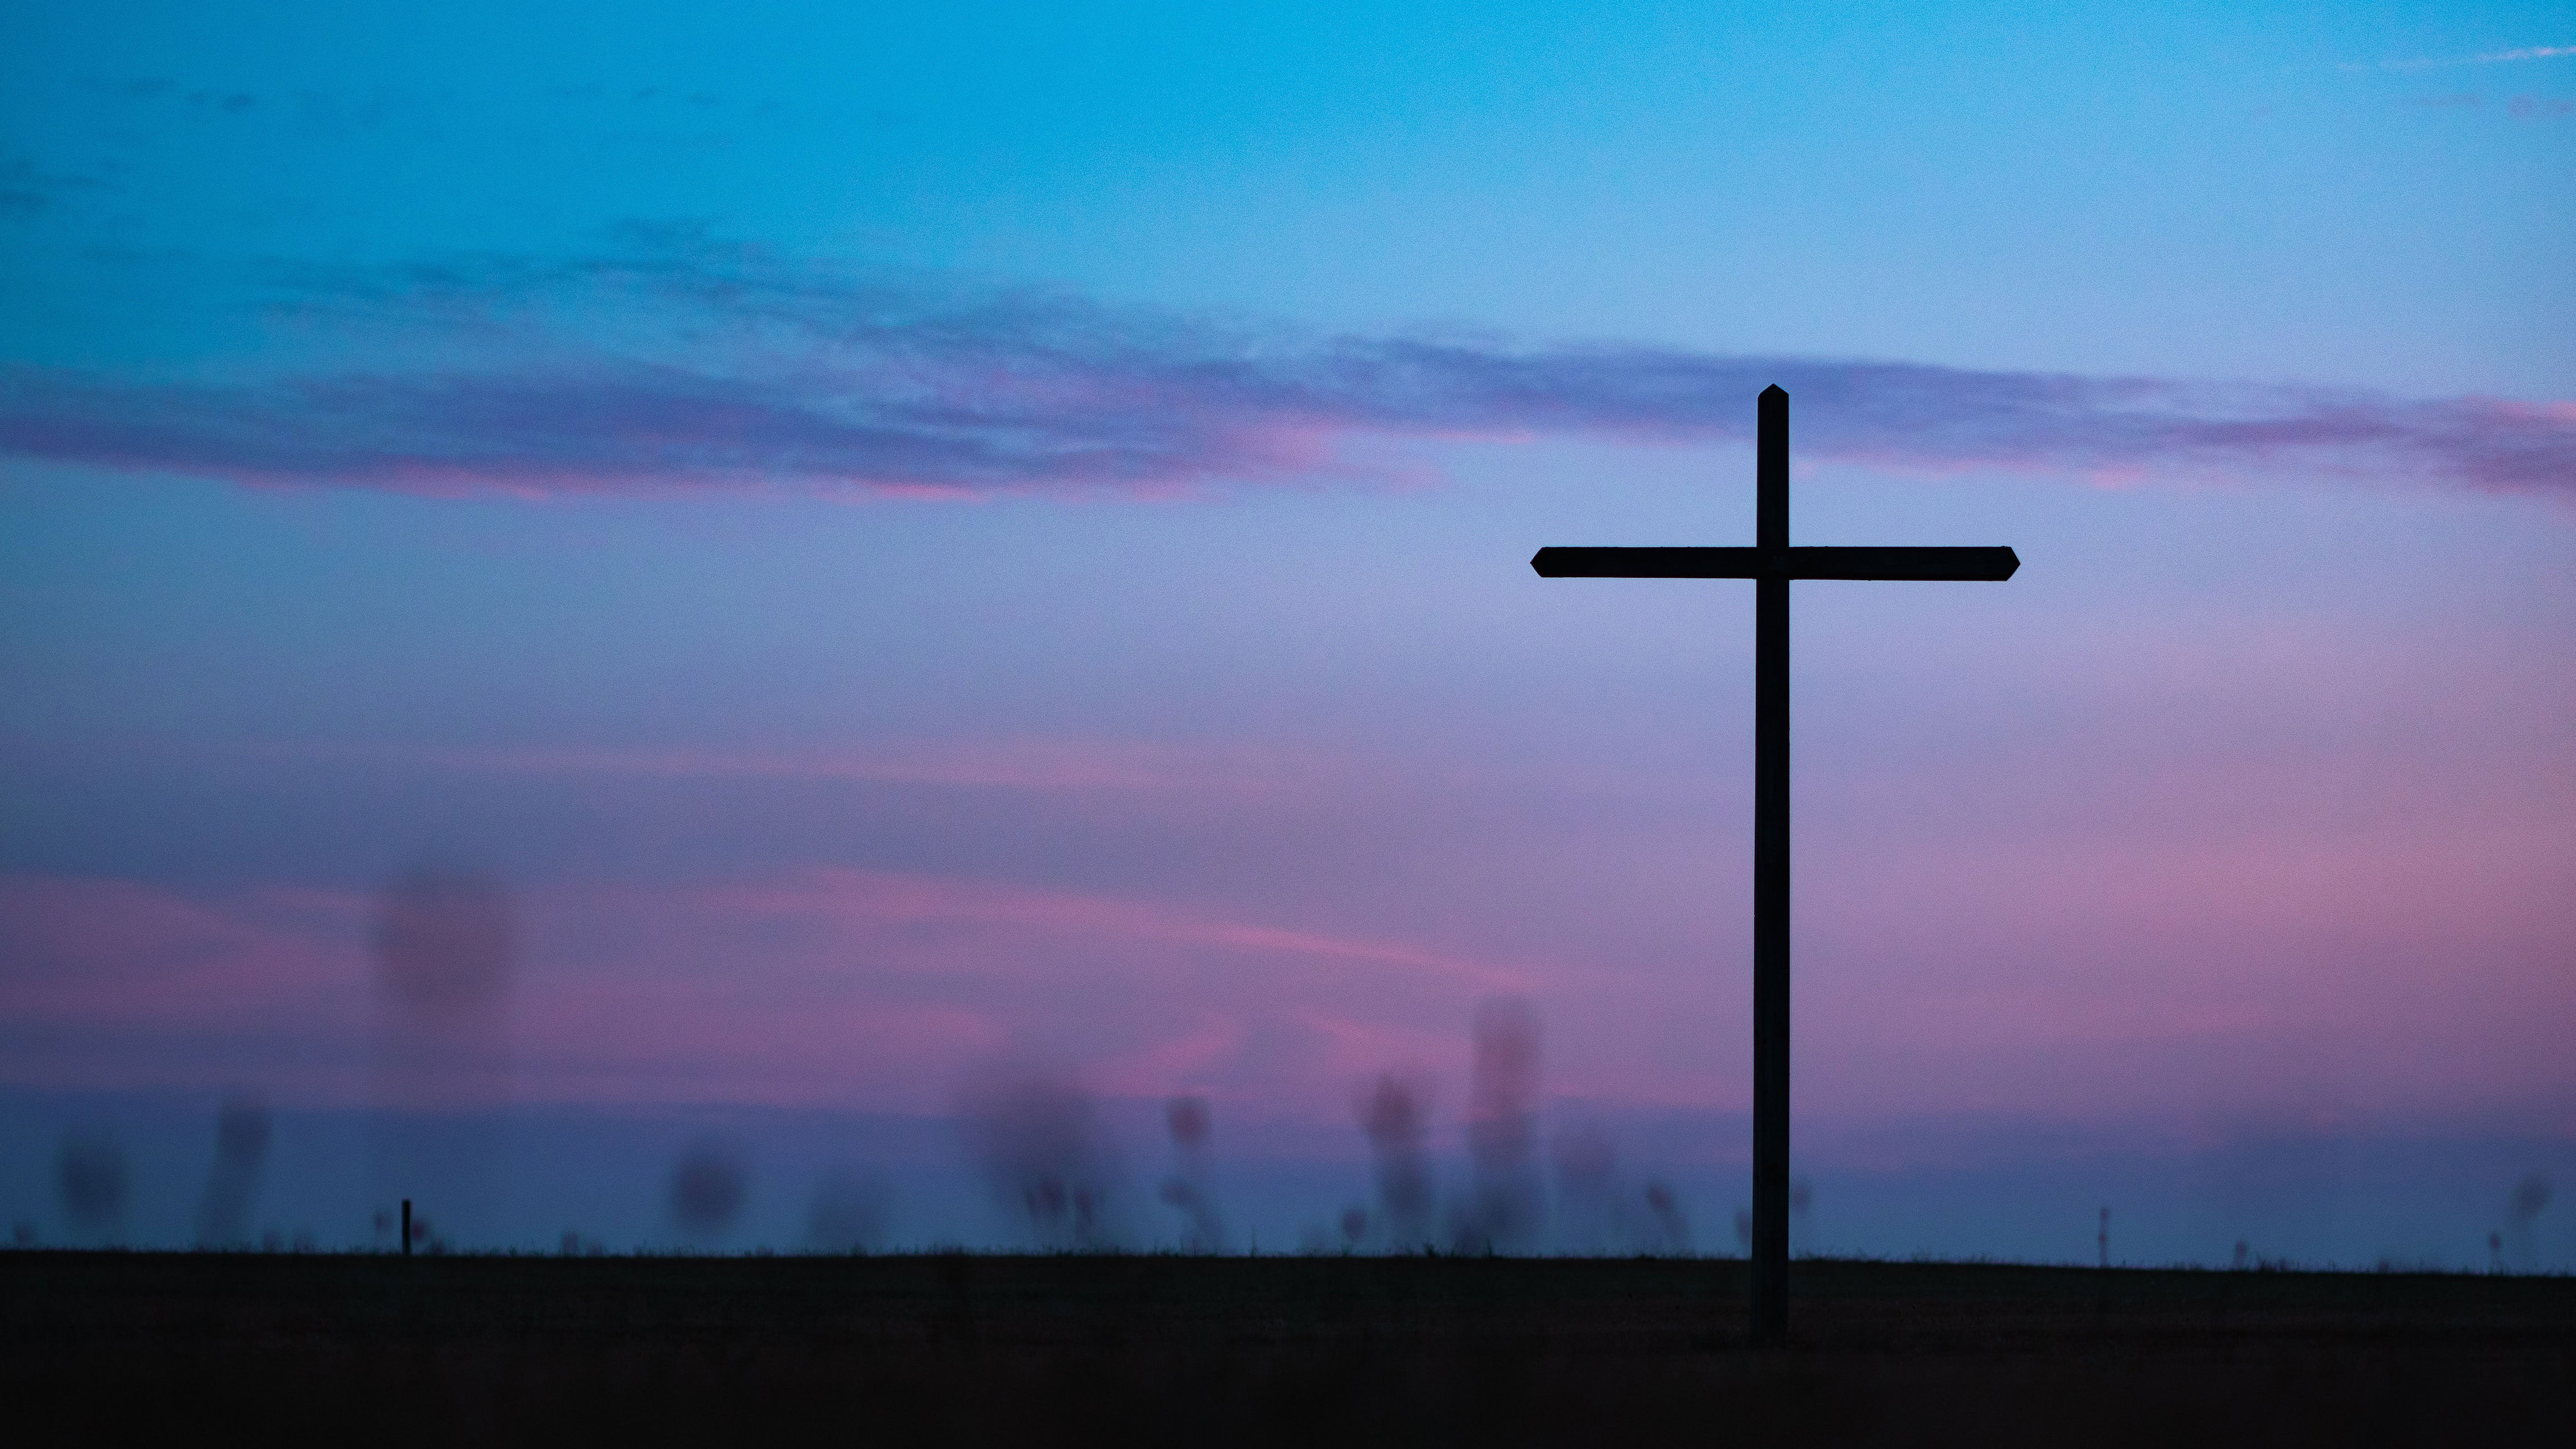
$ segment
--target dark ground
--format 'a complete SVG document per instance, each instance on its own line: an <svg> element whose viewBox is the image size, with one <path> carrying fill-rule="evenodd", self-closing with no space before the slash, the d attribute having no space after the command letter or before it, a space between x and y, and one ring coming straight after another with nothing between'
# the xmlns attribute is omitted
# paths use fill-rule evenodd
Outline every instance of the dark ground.
<svg viewBox="0 0 2576 1449"><path fill-rule="evenodd" d="M1666 1260L1090 1257L544 1258L18 1252L0 1255L0 1440L23 1443L271 1433L373 1444L548 1439L571 1444L751 1440L958 1443L1161 1443L2190 1443L2341 1444L2499 1442L2576 1446L2576 1279L2380 1273L2198 1272L1803 1261L1793 1268L1792 1347L1762 1354L1745 1347L1742 1263Z"/></svg>

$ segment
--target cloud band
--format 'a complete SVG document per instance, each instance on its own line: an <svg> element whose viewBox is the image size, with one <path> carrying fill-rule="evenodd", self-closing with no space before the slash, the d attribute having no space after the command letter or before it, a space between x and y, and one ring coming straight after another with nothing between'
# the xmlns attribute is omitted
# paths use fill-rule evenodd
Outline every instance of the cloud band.
<svg viewBox="0 0 2576 1449"><path fill-rule="evenodd" d="M139 381L25 365L0 370L0 456L268 485L537 494L749 487L957 496L1063 491L1186 493L1214 486L1366 475L1339 452L1351 438L1511 440L1550 437L1681 444L1744 438L1758 389L1777 382L1797 396L1801 455L1903 471L2017 470L2116 480L2166 475L2358 477L2505 492L2576 492L2576 403L2465 397L2416 400L2357 390L1983 370L1609 344L1533 346L1433 336L1308 336L1109 308L1050 293L909 290L702 257L653 264L419 272L341 292L395 337L442 334L453 342L435 360L223 382Z"/></svg>

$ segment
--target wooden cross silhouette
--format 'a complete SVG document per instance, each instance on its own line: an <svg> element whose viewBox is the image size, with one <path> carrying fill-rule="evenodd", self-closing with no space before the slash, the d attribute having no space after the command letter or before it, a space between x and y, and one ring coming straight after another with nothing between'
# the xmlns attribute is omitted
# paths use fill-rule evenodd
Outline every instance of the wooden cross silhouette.
<svg viewBox="0 0 2576 1449"><path fill-rule="evenodd" d="M2014 575L2019 561L2010 547L1791 547L1789 543L1789 395L1775 384L1758 397L1756 547L1548 547L1530 562L1541 577L1739 578L1757 581L1754 980L1754 1129L1751 1264L1751 1333L1756 1345L1777 1346L1785 1341L1789 1192L1790 753L1789 586L1791 579L2002 581Z"/></svg>

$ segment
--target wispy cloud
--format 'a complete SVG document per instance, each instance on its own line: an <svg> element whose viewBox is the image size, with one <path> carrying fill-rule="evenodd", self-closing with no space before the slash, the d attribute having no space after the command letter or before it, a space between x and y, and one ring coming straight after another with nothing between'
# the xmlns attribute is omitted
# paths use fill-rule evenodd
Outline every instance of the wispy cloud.
<svg viewBox="0 0 2576 1449"><path fill-rule="evenodd" d="M300 304L344 333L351 363L299 373L222 381L144 380L23 365L0 370L0 456L271 485L530 494L746 488L966 497L1065 490L1180 495L1215 486L1377 476L1343 453L1350 440L1584 438L1673 445L1744 438L1755 392L1776 381L1796 395L1803 455L1907 471L2023 470L2090 477L2320 475L2410 480L2488 490L2565 492L2576 485L2576 402L2403 398L2361 390L1949 368L1922 364L1715 353L1616 342L1540 344L1425 334L1313 336L1275 327L1112 307L1045 290L968 291L934 282L890 282L723 248L682 244L636 260L549 264L504 258L368 273L300 273Z"/></svg>
<svg viewBox="0 0 2576 1449"><path fill-rule="evenodd" d="M2455 57L2385 60L2372 64L2347 64L2341 68L2350 71L2375 69L2389 71L2408 71L2576 57L2576 46L2530 47Z"/></svg>
<svg viewBox="0 0 2576 1449"><path fill-rule="evenodd" d="M106 190L109 184L102 176L51 171L24 157L0 156L0 221L29 220L54 211L72 196Z"/></svg>
<svg viewBox="0 0 2576 1449"><path fill-rule="evenodd" d="M456 749L318 744L263 746L255 752L263 758L390 765L472 775L793 781L803 783L918 785L975 789L1054 791L1177 791L1234 796L1278 792L1331 771L1335 764L1311 752L1241 746L1122 740L1005 738L889 740L843 747L766 749L674 748L522 748Z"/></svg>

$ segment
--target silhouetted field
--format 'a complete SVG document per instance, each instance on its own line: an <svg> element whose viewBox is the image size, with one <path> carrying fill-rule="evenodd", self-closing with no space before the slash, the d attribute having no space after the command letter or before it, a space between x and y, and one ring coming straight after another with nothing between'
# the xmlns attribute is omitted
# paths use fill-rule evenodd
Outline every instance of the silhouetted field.
<svg viewBox="0 0 2576 1449"><path fill-rule="evenodd" d="M1114 1443L2171 1443L2374 1444L2492 1440L2576 1444L2576 1280L2422 1274L2158 1271L1807 1261L1793 1269L1793 1346L1770 1354L1745 1348L1742 1263L1660 1259L1061 1257L524 1258L24 1252L0 1255L8 1439L65 1442L139 1433L232 1437L265 1429L396 1443L547 1439L582 1444L831 1437L842 1442L1047 1444L1114 1430Z"/></svg>

